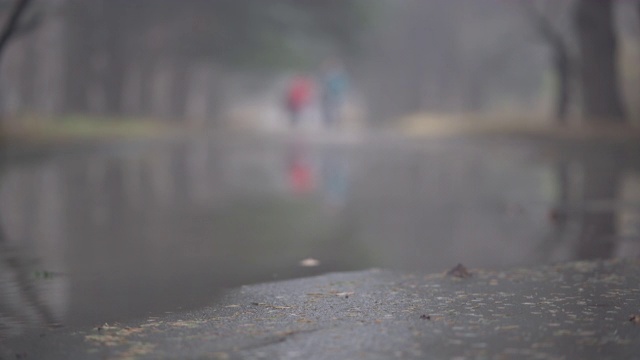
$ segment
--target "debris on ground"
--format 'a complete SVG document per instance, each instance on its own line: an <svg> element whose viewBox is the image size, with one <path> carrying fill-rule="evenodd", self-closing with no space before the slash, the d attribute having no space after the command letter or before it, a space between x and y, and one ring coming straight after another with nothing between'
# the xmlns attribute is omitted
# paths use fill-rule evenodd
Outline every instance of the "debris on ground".
<svg viewBox="0 0 640 360"><path fill-rule="evenodd" d="M459 263L459 264L449 271L448 270L447 275L459 278L467 278L472 276L472 275L465 266Z"/></svg>
<svg viewBox="0 0 640 360"><path fill-rule="evenodd" d="M502 359L538 358L543 359L577 359L636 358L640 350L640 315L638 307L640 272L640 259L612 259L595 261L582 261L500 271L485 269L475 269L472 274L461 264L450 271L447 276L466 277L465 281L448 281L442 273L432 276L375 270L328 274L320 276L247 286L227 292L206 308L129 321L125 324L105 324L92 328L47 329L43 338L39 330L32 338L1 344L13 355L28 352L28 359L69 360L180 359L184 358L255 359L303 358L316 359L388 358L419 359L429 358Z"/></svg>

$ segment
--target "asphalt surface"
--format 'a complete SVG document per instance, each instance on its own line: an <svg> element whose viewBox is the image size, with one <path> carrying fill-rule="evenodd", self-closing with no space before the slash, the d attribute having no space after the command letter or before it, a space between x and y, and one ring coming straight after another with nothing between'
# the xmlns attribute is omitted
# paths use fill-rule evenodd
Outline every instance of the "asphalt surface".
<svg viewBox="0 0 640 360"><path fill-rule="evenodd" d="M2 359L394 359L518 359L529 358L552 359L640 359L640 260L610 260L593 262L586 261L507 271L486 271L457 267L448 272L429 275L406 274L380 270L328 274L322 276L248 286L231 291L215 301L215 305L200 310L149 318L124 324L104 324L91 329L50 329L3 344Z"/></svg>

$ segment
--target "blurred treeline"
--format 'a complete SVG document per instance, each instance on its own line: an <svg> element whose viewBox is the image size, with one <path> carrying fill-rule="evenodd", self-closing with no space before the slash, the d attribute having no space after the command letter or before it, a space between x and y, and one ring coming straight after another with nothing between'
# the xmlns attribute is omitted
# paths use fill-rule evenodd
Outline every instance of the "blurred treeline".
<svg viewBox="0 0 640 360"><path fill-rule="evenodd" d="M640 121L640 0L626 0L410 0L384 2L384 15L370 32L374 39L369 59L375 75L368 78L369 98L373 113L381 121L409 113L421 112L472 115L477 116L501 114L513 118L534 118L562 122L578 117Z"/></svg>
<svg viewBox="0 0 640 360"><path fill-rule="evenodd" d="M33 0L22 22L31 24L28 31L19 31L5 55L1 79L4 114L13 117L26 114L55 115L70 113L179 119L191 116L214 118L219 112L232 81L258 79L288 68L315 67L321 58L338 54L352 55L357 47L358 32L369 13L362 1L352 0L240 0ZM15 1L5 0L0 3L7 14Z"/></svg>
<svg viewBox="0 0 640 360"><path fill-rule="evenodd" d="M415 112L521 116L564 120L581 116L606 119L638 120L640 104L640 0L406 0L402 1L366 0L33 0L23 25L2 58L0 77L0 105L5 122L25 115L54 118L64 113L172 119L178 121L200 119L200 123L215 124L234 97L273 91L275 81L295 69L315 71L327 57L337 57L345 61L370 122L382 122ZM0 0L0 4L12 4L12 0Z"/></svg>

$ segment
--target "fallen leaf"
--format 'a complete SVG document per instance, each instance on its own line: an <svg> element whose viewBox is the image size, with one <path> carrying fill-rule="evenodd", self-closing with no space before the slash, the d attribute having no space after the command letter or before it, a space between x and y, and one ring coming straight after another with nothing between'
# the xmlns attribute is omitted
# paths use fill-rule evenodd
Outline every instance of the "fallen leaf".
<svg viewBox="0 0 640 360"><path fill-rule="evenodd" d="M320 261L316 259L311 258L307 258L302 260L301 260L299 264L304 267L314 267L320 265Z"/></svg>
<svg viewBox="0 0 640 360"><path fill-rule="evenodd" d="M472 276L472 275L464 265L460 264L454 267L454 268L447 272L447 275L459 278L467 278Z"/></svg>

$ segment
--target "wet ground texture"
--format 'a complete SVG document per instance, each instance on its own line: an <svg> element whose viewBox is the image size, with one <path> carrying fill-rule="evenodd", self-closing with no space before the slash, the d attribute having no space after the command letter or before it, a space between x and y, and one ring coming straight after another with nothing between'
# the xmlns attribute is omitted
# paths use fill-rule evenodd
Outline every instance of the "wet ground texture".
<svg viewBox="0 0 640 360"><path fill-rule="evenodd" d="M46 330L13 344L5 345L3 359L355 359L416 359L431 358L464 359L621 359L640 358L640 260L609 260L592 262L586 261L504 271L485 271L457 266L440 274L422 275L375 270L329 274L321 276L242 287L225 294L214 306L195 311L169 314L121 324L104 324L95 328Z"/></svg>

